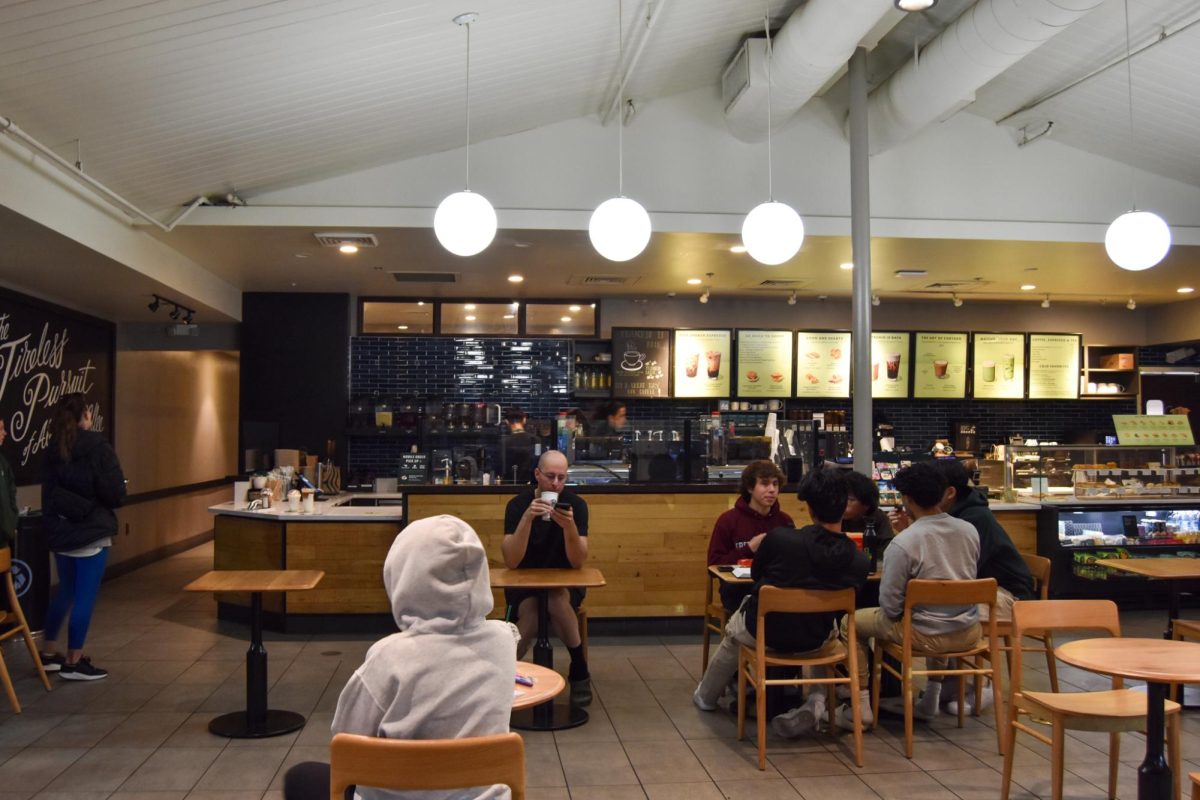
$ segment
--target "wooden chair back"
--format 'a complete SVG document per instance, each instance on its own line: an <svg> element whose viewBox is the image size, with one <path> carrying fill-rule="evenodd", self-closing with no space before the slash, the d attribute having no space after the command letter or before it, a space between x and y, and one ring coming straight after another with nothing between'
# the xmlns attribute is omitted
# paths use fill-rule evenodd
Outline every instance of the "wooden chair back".
<svg viewBox="0 0 1200 800"><path fill-rule="evenodd" d="M769 613L811 613L844 612L853 613L855 609L855 594L852 588L836 590L818 590L795 588L783 588L772 586L762 586L759 591L758 602L758 617L760 626L764 624L765 615Z"/></svg>
<svg viewBox="0 0 1200 800"><path fill-rule="evenodd" d="M10 547L2 547L0 551L0 573L9 611L0 613L0 620L10 627L0 633L0 643L18 636L23 637L31 659L42 683L47 691L51 691L51 685L40 658L38 650L19 602L12 575L12 553ZM0 653L0 681L15 713L21 713L21 707L2 655Z"/></svg>
<svg viewBox="0 0 1200 800"><path fill-rule="evenodd" d="M1118 610L1116 604L1110 600L1096 599L1092 600L1035 600L1014 602L1012 614L1012 629L1014 644L1010 666L1011 675L1010 690L1014 696L1020 692L1022 671L1022 649L1020 643L1025 636L1048 636L1061 631L1092 631L1116 637L1121 636ZM1123 684L1119 677L1113 676L1113 688L1120 688Z"/></svg>
<svg viewBox="0 0 1200 800"><path fill-rule="evenodd" d="M1049 600L1049 586L1051 570L1051 560L1046 557L1025 553L1021 553L1022 557L1034 580L1034 588L1041 600Z"/></svg>
<svg viewBox="0 0 1200 800"><path fill-rule="evenodd" d="M10 547L0 548L0 573L10 572L12 567L12 552Z"/></svg>
<svg viewBox="0 0 1200 800"><path fill-rule="evenodd" d="M451 790L503 784L510 788L513 800L525 800L525 772L523 740L517 733L509 733L459 739L429 740L394 740L343 733L336 734L331 743L331 767L330 800L343 800L346 787L352 785L394 790Z"/></svg>

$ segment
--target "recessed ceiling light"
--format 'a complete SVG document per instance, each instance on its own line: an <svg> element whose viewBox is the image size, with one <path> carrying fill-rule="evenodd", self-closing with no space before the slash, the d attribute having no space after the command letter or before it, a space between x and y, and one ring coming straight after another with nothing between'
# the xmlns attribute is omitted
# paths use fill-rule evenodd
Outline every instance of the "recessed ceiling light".
<svg viewBox="0 0 1200 800"><path fill-rule="evenodd" d="M895 277L905 278L916 277L921 277L927 275L927 270L921 269L901 269L894 272Z"/></svg>
<svg viewBox="0 0 1200 800"><path fill-rule="evenodd" d="M691 278L687 280L687 284L692 285L699 285L702 283L702 279L698 278Z"/></svg>
<svg viewBox="0 0 1200 800"><path fill-rule="evenodd" d="M524 278L521 274L513 274L508 276L508 281L514 283L519 283L523 282Z"/></svg>
<svg viewBox="0 0 1200 800"><path fill-rule="evenodd" d="M311 254L305 253L297 253L296 252L295 257L301 259L309 258Z"/></svg>
<svg viewBox="0 0 1200 800"><path fill-rule="evenodd" d="M563 322L571 322L572 318L568 316L564 316L559 319Z"/></svg>
<svg viewBox="0 0 1200 800"><path fill-rule="evenodd" d="M731 253L741 254L746 252L746 246L738 244L730 247L729 249Z"/></svg>
<svg viewBox="0 0 1200 800"><path fill-rule="evenodd" d="M840 270L848 271L852 270L854 266L853 262L844 262L839 265Z"/></svg>
<svg viewBox="0 0 1200 800"><path fill-rule="evenodd" d="M1037 288L1036 284L1028 283L1026 284L1022 284L1019 288L1023 291L1031 291Z"/></svg>
<svg viewBox="0 0 1200 800"><path fill-rule="evenodd" d="M338 247L339 251L345 254L352 254L357 253L359 249L357 245L346 243Z"/></svg>
<svg viewBox="0 0 1200 800"><path fill-rule="evenodd" d="M596 304L595 303L591 303L593 304L590 304L590 308L594 310L596 308Z"/></svg>
<svg viewBox="0 0 1200 800"><path fill-rule="evenodd" d="M408 330L409 326L405 325L398 325L397 328L399 330Z"/></svg>
<svg viewBox="0 0 1200 800"><path fill-rule="evenodd" d="M1177 289L1177 293L1183 294L1187 294L1191 293L1195 291L1193 287L1185 286Z"/></svg>
<svg viewBox="0 0 1200 800"><path fill-rule="evenodd" d="M577 305L572 305L570 306L569 307L569 311L575 313L581 311L581 306Z"/></svg>
<svg viewBox="0 0 1200 800"><path fill-rule="evenodd" d="M531 247L531 243L524 241L513 241L513 246L517 248L522 248L522 249Z"/></svg>
<svg viewBox="0 0 1200 800"><path fill-rule="evenodd" d="M502 317L505 319L514 319L515 315L511 314L507 314Z"/></svg>
<svg viewBox="0 0 1200 800"><path fill-rule="evenodd" d="M471 322L476 321L476 317L473 315L467 315L465 318L466 321Z"/></svg>
<svg viewBox="0 0 1200 800"><path fill-rule="evenodd" d="M464 309L468 311L472 311L476 310L476 305L472 303L468 303L464 305Z"/></svg>

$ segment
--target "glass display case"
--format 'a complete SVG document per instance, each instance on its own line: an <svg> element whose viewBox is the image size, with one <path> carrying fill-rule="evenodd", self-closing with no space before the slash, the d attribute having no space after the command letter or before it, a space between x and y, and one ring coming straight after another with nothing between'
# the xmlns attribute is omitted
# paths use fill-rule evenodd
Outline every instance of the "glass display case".
<svg viewBox="0 0 1200 800"><path fill-rule="evenodd" d="M1005 470L1004 491L1007 500L1032 500L1053 502L1147 500L1194 497L1200 502L1200 469L1196 447L1163 447L1060 445L1010 445L1005 452Z"/></svg>

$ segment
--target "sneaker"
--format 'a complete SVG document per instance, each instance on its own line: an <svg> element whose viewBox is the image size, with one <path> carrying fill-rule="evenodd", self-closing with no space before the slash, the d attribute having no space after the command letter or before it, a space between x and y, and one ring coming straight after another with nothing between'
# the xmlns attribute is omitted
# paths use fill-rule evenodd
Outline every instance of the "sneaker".
<svg viewBox="0 0 1200 800"><path fill-rule="evenodd" d="M853 731L854 729L852 708L848 702L838 707L835 713L835 725L842 730ZM861 723L864 729L871 725L874 721L873 714L868 704L863 704L860 711Z"/></svg>
<svg viewBox="0 0 1200 800"><path fill-rule="evenodd" d="M584 678L570 681L570 692L569 697L571 706L585 706L590 705L593 699L593 694L589 676Z"/></svg>
<svg viewBox="0 0 1200 800"><path fill-rule="evenodd" d="M824 702L806 701L804 704L774 717L771 721L772 730L779 736L785 738L795 738L817 732L819 727L819 720L826 715L826 707Z"/></svg>
<svg viewBox="0 0 1200 800"><path fill-rule="evenodd" d="M693 702L700 710L708 712L717 710L718 706L714 703L706 702L701 696L698 688L693 694Z"/></svg>
<svg viewBox="0 0 1200 800"><path fill-rule="evenodd" d="M59 676L63 679L70 680L89 681L102 679L108 677L108 672L93 665L88 657L81 657L77 664L63 663L59 671Z"/></svg>
<svg viewBox="0 0 1200 800"><path fill-rule="evenodd" d="M992 695L990 690L985 690L982 695L982 700L980 708L981 712L991 707L993 703ZM966 708L965 713L971 715L975 714L974 701L974 694L973 690L968 690L966 698ZM956 698L945 705L946 713L953 716L957 716L958 712L958 702Z"/></svg>
<svg viewBox="0 0 1200 800"><path fill-rule="evenodd" d="M59 672L61 668L66 662L65 657L58 653L45 653L39 652L39 657L45 672L49 673L54 672Z"/></svg>

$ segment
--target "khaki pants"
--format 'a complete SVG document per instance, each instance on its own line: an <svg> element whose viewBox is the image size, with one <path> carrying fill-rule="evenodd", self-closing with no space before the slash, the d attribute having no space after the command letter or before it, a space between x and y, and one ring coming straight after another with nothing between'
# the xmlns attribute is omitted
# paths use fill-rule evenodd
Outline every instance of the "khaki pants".
<svg viewBox="0 0 1200 800"><path fill-rule="evenodd" d="M1011 621L1012 617L1012 609L1015 599L1011 593L1002 587L998 587L996 598L997 621ZM980 623L987 623L989 616L989 606L985 604L979 604Z"/></svg>
<svg viewBox="0 0 1200 800"><path fill-rule="evenodd" d="M869 686L869 661L870 643L872 639L899 644L903 641L902 621L889 619L880 608L866 608L857 610L854 617L858 647L858 667L860 686L864 688ZM912 638L914 648L938 652L966 650L979 641L982 627L977 623L958 631L933 635L923 633L913 627ZM941 669L946 667L946 659L928 659L928 668ZM841 633L843 640L848 638L847 621L843 619Z"/></svg>

